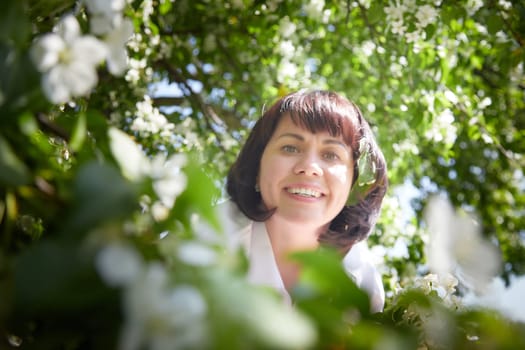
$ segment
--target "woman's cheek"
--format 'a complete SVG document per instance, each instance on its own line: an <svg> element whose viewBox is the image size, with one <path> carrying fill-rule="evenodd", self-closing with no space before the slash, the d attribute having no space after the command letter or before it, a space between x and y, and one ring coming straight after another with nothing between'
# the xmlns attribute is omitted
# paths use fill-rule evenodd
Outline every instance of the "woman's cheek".
<svg viewBox="0 0 525 350"><path fill-rule="evenodd" d="M331 176L338 180L341 184L344 184L348 182L349 176L349 169L346 165L342 164L338 164L340 165L334 165L328 168L328 172L332 175Z"/></svg>

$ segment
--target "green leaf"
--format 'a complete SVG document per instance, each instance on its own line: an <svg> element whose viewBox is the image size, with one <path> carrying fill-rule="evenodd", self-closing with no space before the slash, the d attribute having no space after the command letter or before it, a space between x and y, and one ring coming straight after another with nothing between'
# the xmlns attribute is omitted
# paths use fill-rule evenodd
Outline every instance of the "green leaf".
<svg viewBox="0 0 525 350"><path fill-rule="evenodd" d="M368 19L371 24L373 24L379 21L384 18L385 14L384 9L384 5L378 2L372 2L372 3L367 13Z"/></svg>
<svg viewBox="0 0 525 350"><path fill-rule="evenodd" d="M94 162L90 162L81 167L74 182L73 195L74 206L68 222L64 228L64 234L84 232L106 221L117 220L132 212L137 206L137 196L136 189L122 177L119 171L115 168L108 165L101 164Z"/></svg>
<svg viewBox="0 0 525 350"><path fill-rule="evenodd" d="M83 145L87 135L87 131L86 114L81 112L78 116L77 121L73 130L70 140L69 145L73 151L78 151Z"/></svg>
<svg viewBox="0 0 525 350"><path fill-rule="evenodd" d="M353 314L357 319L366 318L370 315L370 305L367 293L358 288L345 271L342 262L342 255L330 249L320 249L316 251L298 252L291 255L291 259L300 263L301 267L301 273L299 282L292 291L292 297L297 308L307 314L311 319L315 321L319 330L321 340L325 344L332 344L347 336Z"/></svg>
<svg viewBox="0 0 525 350"><path fill-rule="evenodd" d="M0 41L7 42L20 46L25 45L27 40L29 39L31 24L26 15L26 2L22 0L4 0L0 2Z"/></svg>
<svg viewBox="0 0 525 350"><path fill-rule="evenodd" d="M0 184L7 186L17 186L26 184L30 182L30 175L29 171L24 163L16 156L8 142L0 135Z"/></svg>
<svg viewBox="0 0 525 350"><path fill-rule="evenodd" d="M176 200L172 212L178 214L178 217L185 226L190 227L190 217L192 213L197 212L215 229L220 230L220 223L217 218L212 204L214 199L218 197L218 191L211 179L205 174L196 156L189 155L188 165L183 169L188 181L186 189Z"/></svg>
<svg viewBox="0 0 525 350"><path fill-rule="evenodd" d="M36 70L27 52L21 52L12 45L0 42L0 125L11 121L18 117L22 111L30 108L33 110L47 106L48 102L44 98L41 92L40 85L40 75Z"/></svg>
<svg viewBox="0 0 525 350"><path fill-rule="evenodd" d="M211 300L210 305L212 320L216 322L213 328L217 341L225 345L216 348L245 349L247 344L252 344L249 348L274 349L308 349L315 343L317 336L315 328L310 320L296 308L284 307L275 290L271 290L264 287L251 284L245 280L228 274L221 270L205 271ZM253 346L261 343L262 347Z"/></svg>
<svg viewBox="0 0 525 350"><path fill-rule="evenodd" d="M24 251L15 261L14 267L15 287L15 310L20 313L33 315L41 313L47 316L58 313L73 313L90 306L96 305L108 290L102 286L98 277L92 266L90 261L80 247L55 240L47 240Z"/></svg>
<svg viewBox="0 0 525 350"><path fill-rule="evenodd" d="M360 156L357 162L358 162L359 175L357 181L360 187L367 186L373 184L376 180L376 167L371 154L370 147L365 137L360 140Z"/></svg>
<svg viewBox="0 0 525 350"><path fill-rule="evenodd" d="M110 140L110 147L113 155L120 167L124 176L133 181L139 180L144 174L145 165L148 161L146 156L138 144L134 142L130 136L117 128L110 128L108 131L108 136Z"/></svg>
<svg viewBox="0 0 525 350"><path fill-rule="evenodd" d="M161 3L159 6L159 12L161 15L165 15L166 14L172 9L172 5L171 1L163 1L165 2L161 2Z"/></svg>
<svg viewBox="0 0 525 350"><path fill-rule="evenodd" d="M302 269L298 288L294 291L293 295L299 302L314 298L318 302L323 301L343 310L348 307L355 307L360 311L361 315L368 315L370 308L369 299L367 293L358 288L345 271L342 262L342 255L330 249L320 249L316 251L298 252L291 255L292 259L301 263Z"/></svg>
<svg viewBox="0 0 525 350"><path fill-rule="evenodd" d="M487 14L487 29L489 33L494 35L498 32L503 29L504 25L504 23L500 16L495 13L491 12L490 14Z"/></svg>

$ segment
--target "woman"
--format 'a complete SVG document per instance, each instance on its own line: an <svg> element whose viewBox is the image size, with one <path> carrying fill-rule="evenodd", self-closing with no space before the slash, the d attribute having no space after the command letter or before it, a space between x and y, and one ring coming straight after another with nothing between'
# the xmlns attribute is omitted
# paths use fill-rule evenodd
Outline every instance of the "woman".
<svg viewBox="0 0 525 350"><path fill-rule="evenodd" d="M372 264L366 243L357 243L366 239L375 224L387 186L385 160L375 141L369 126L356 105L334 92L322 91L300 91L286 96L278 101L258 120L227 177L227 192L232 199L222 212L230 219L228 231L236 231L236 238L242 242L250 262L248 279L255 283L274 287L290 302L289 292L297 281L301 267L287 258L291 252L315 249L321 244L335 247L345 254L344 263L345 269L358 285L369 293L372 312L382 311L384 301L384 292L380 277Z"/></svg>

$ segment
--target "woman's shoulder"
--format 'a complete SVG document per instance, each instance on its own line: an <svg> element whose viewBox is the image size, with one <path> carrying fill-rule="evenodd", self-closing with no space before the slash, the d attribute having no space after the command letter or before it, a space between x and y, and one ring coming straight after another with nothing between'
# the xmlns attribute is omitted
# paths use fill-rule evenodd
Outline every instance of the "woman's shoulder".
<svg viewBox="0 0 525 350"><path fill-rule="evenodd" d="M225 199L218 202L215 207L215 211L222 226L222 230L226 232L233 232L237 230L241 229L251 224L253 222L243 214L239 209L236 203L229 199Z"/></svg>
<svg viewBox="0 0 525 350"><path fill-rule="evenodd" d="M225 199L216 204L215 211L221 226L221 235L225 237L231 248L237 248L241 243L245 248L248 246L252 228L253 221L244 215L239 209L236 203L229 199Z"/></svg>
<svg viewBox="0 0 525 350"><path fill-rule="evenodd" d="M381 276L377 270L374 262L374 258L369 249L366 241L361 241L353 246L344 258L343 263L345 270L352 278L358 287L359 287L367 292L370 298L372 312L377 312L382 311L385 298L384 289Z"/></svg>

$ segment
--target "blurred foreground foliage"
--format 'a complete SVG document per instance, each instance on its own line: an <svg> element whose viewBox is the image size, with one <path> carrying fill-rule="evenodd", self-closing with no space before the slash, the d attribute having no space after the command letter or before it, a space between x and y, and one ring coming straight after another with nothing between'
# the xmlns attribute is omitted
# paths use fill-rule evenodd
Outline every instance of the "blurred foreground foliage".
<svg viewBox="0 0 525 350"><path fill-rule="evenodd" d="M501 275L505 282L525 273L525 158L525 50L525 5L520 1L278 1L167 1L128 1L122 12L132 21L135 34L128 44L129 68L123 76L114 76L98 66L98 83L89 94L56 106L48 101L30 53L35 40L52 29L64 14L73 13L86 33L91 19L80 1L3 0L0 7L0 348L44 349L285 348L370 349L525 349L525 325L496 311L446 303L438 292L414 287L414 280L428 273L425 246L429 239L422 213L430 193L444 192L455 206L478 216L483 234L498 246L504 263ZM221 225L211 206L221 195L224 174L262 108L289 91L306 87L326 88L344 93L361 107L372 124L389 164L391 189L370 245L382 252L384 281L388 298L385 313L370 315L367 296L346 277L335 254L327 251L296 255L304 265L303 279L294 292L295 308L283 308L274 292L248 285L243 279L247 263L241 253L228 251L224 242L208 239L195 223L198 217L212 226ZM165 193L173 193L174 205L159 205ZM437 10L435 16L423 16L424 5ZM116 129L132 137L126 142Z"/></svg>

